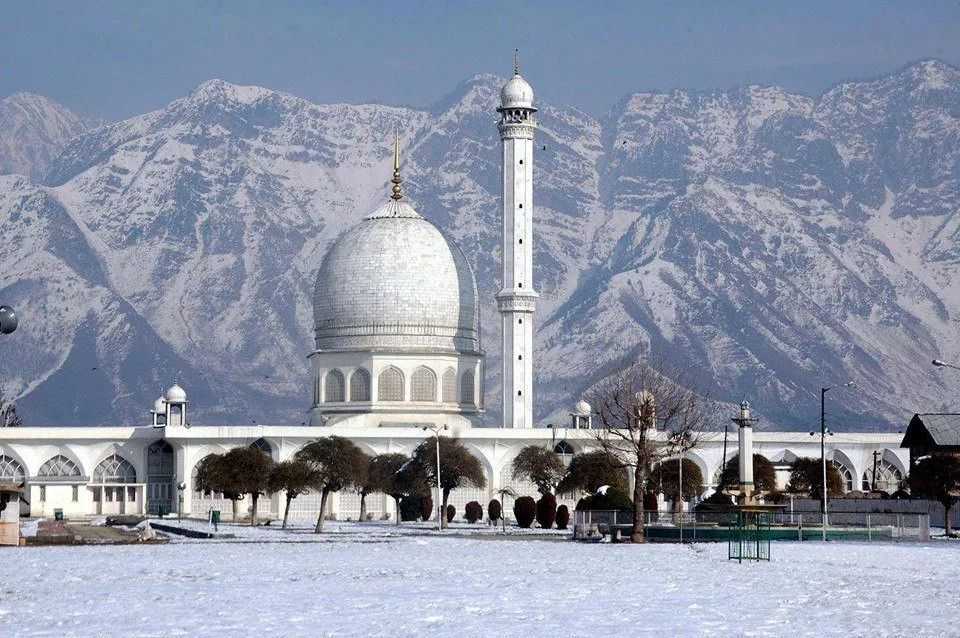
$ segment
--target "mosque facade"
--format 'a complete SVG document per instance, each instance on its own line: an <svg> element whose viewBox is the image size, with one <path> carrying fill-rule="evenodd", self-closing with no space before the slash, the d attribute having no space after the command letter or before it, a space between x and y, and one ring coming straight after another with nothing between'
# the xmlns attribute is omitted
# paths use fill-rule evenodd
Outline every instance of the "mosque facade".
<svg viewBox="0 0 960 638"><path fill-rule="evenodd" d="M241 446L257 446L277 462L289 459L305 444L332 433L350 439L368 454L395 452L408 454L437 428L461 441L481 462L488 486L453 490L451 502L460 514L468 501L488 502L505 486L522 495L536 495L534 486L511 478L511 461L524 446L541 445L556 450L564 461L595 446L590 406L581 401L571 409L569 424L541 428L534 422L534 323L537 294L533 277L533 169L537 111L532 88L517 69L501 90L498 127L502 145L502 287L494 300L481 300L470 264L459 247L404 199L399 140L395 146L391 192L385 203L339 237L329 249L318 271L314 295L314 349L309 355L311 375L308 425L211 426L191 424L186 391L176 384L157 400L144 427L0 427L0 483L23 484L22 516L53 516L58 510L68 517L119 514L175 513L203 517L212 509L230 511L230 503L195 489L197 466L206 456ZM906 473L908 451L899 449L901 434L849 433L834 435L828 443L828 458L840 471L846 491L859 490L879 463L881 488L892 492ZM485 359L480 333L480 304L495 301L501 318L503 419L499 427L483 427ZM796 457L820 457L819 439L804 432L757 431L753 438L754 451L772 460L783 485ZM699 466L709 494L718 479L724 458L736 453L735 434L708 433L686 457ZM360 497L347 489L332 496L329 513L341 519L358 518ZM312 520L318 513L319 497L307 494L295 499L290 516ZM367 496L367 513L380 519L395 516L392 499L381 495ZM260 515L276 516L283 510L280 495L260 499ZM561 497L572 505L578 494Z"/></svg>

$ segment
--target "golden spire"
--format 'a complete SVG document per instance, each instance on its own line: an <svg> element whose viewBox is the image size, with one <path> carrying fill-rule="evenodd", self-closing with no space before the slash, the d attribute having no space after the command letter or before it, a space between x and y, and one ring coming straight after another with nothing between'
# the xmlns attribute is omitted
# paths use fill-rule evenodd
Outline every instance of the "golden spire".
<svg viewBox="0 0 960 638"><path fill-rule="evenodd" d="M399 127L397 127L396 132L394 154L394 164L393 177L391 181L393 185L391 198L394 200L399 200L403 198L401 187L402 180L400 176L400 144Z"/></svg>
<svg viewBox="0 0 960 638"><path fill-rule="evenodd" d="M520 74L519 69L519 48L515 49L514 60L514 72L515 76Z"/></svg>

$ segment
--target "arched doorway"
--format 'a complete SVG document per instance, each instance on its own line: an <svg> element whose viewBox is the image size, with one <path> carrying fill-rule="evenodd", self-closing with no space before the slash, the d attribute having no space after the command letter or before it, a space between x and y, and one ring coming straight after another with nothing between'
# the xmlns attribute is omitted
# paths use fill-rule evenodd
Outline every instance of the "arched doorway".
<svg viewBox="0 0 960 638"><path fill-rule="evenodd" d="M163 440L158 440L150 445L147 450L147 512L152 515L161 515L175 511L176 486L175 481L175 462L174 451L171 445Z"/></svg>

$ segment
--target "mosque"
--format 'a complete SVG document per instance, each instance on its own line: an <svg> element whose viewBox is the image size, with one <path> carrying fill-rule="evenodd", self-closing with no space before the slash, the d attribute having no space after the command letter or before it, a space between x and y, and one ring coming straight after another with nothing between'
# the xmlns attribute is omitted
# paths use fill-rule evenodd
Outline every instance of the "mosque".
<svg viewBox="0 0 960 638"><path fill-rule="evenodd" d="M486 489L462 488L451 493L451 502L462 514L464 504L475 499L485 505L504 486L519 494L536 495L534 486L511 478L511 461L524 445L542 445L556 450L564 461L592 446L591 407L582 401L573 406L567 427L549 427L534 422L534 322L538 295L533 278L533 167L537 112L532 88L515 67L514 76L501 88L498 128L502 146L502 288L496 295L502 334L503 423L500 427L482 427L485 357L480 340L480 304L494 301L480 298L473 271L460 248L414 208L403 196L399 142L395 146L391 192L385 203L339 237L330 248L317 274L314 299L315 349L309 355L311 370L308 425L197 425L190 422L186 390L175 384L155 404L143 426L0 428L0 483L23 483L22 516L51 516L60 511L67 517L128 513L178 512L204 518L210 509L230 510L230 503L195 490L196 467L205 456L240 446L257 446L277 461L286 460L308 442L332 433L349 438L369 454L392 452L409 453L436 428L444 428L443 436L457 437L479 459L488 479ZM901 434L841 433L828 440L828 458L839 469L847 491L859 490L879 458L878 486L892 492L906 473L907 451L900 449ZM754 451L772 460L783 483L795 457L820 457L819 439L804 432L756 432L753 438ZM721 470L725 446L723 433L712 433L685 456L698 465L710 492ZM344 520L359 516L359 496L345 489L330 500L330 514ZM316 495L303 495L294 501L290 517L315 519L320 502ZM367 498L368 512L381 519L395 515L392 499L374 494ZM282 505L280 495L260 499L260 515L276 516ZM736 444L730 444L727 456L736 454Z"/></svg>

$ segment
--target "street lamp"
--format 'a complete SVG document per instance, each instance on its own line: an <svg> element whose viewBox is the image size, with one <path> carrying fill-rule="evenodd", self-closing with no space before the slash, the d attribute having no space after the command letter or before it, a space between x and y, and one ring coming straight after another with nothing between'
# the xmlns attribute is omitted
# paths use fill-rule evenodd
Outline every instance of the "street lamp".
<svg viewBox="0 0 960 638"><path fill-rule="evenodd" d="M436 438L436 454L437 470L436 474L437 484L437 507L438 511L437 528L438 532L442 531L442 524L444 513L442 509L441 482L440 457L440 432L448 429L447 425L434 425L430 426L424 426L422 430L433 432Z"/></svg>
<svg viewBox="0 0 960 638"><path fill-rule="evenodd" d="M184 497L184 492L186 487L185 483L182 482L177 485L178 495L178 522L182 522L182 516Z"/></svg>
<svg viewBox="0 0 960 638"><path fill-rule="evenodd" d="M825 394L833 388L829 387L821 387L820 391L821 399L821 414L820 422L822 481L822 500L821 504L822 520L822 540L827 541L826 530L828 517L827 510L827 477L825 451L825 436L834 434L826 428L825 421ZM854 387L855 383L851 381L841 386L841 388ZM814 437L814 431L809 434Z"/></svg>

